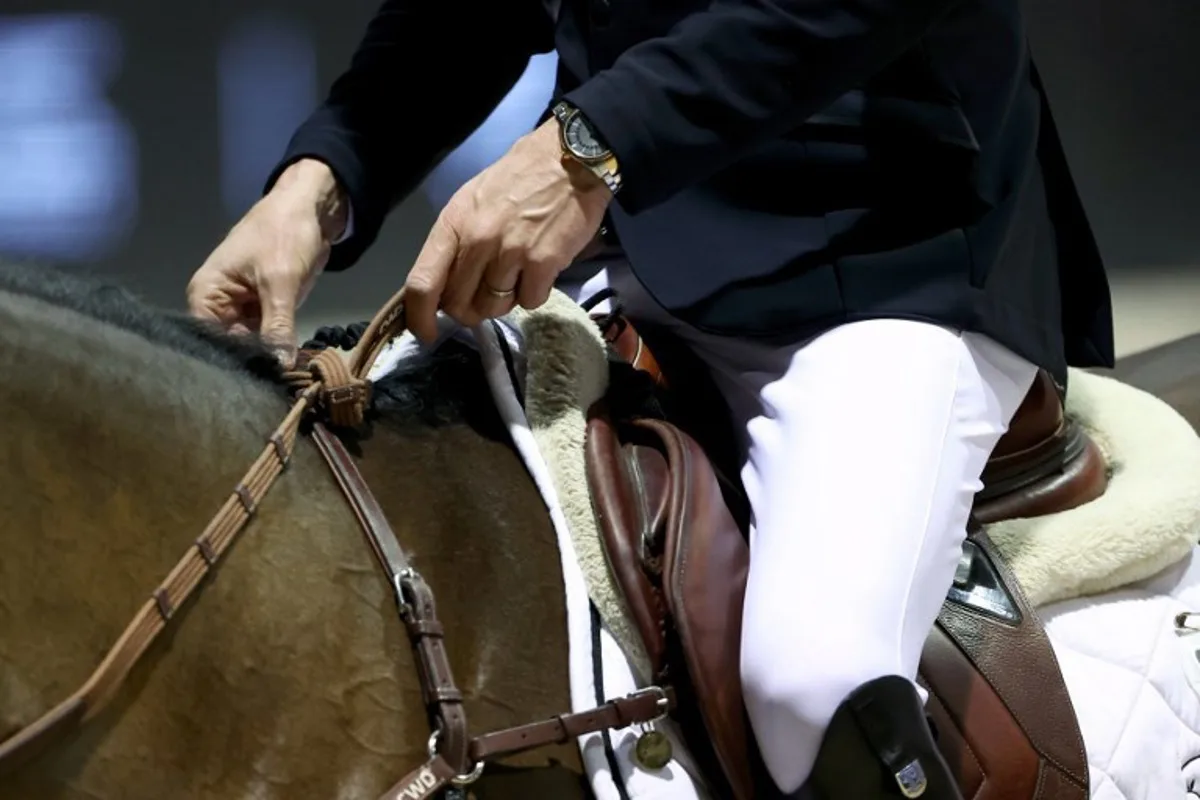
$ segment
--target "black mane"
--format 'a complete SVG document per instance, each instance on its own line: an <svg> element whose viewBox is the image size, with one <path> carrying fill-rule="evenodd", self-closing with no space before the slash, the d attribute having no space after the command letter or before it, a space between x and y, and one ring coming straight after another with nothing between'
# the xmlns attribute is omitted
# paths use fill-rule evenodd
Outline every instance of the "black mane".
<svg viewBox="0 0 1200 800"><path fill-rule="evenodd" d="M267 346L255 336L233 336L213 325L176 312L154 307L126 288L97 277L48 266L16 264L0 261L0 291L33 298L124 330L189 357L223 369L241 373L283 387L282 367ZM376 384L373 394L373 410L378 414L431 426L463 421L482 431L494 431L499 423L476 353L464 345L451 341L434 352L416 356ZM304 344L319 346L326 342L315 341Z"/></svg>
<svg viewBox="0 0 1200 800"><path fill-rule="evenodd" d="M277 383L281 381L281 366L264 344L255 337L234 337L209 324L184 315L153 307L125 288L82 273L45 266L23 265L0 262L0 291L33 298L77 313L135 334L151 342L162 345L187 356L228 370L245 372L257 378Z"/></svg>

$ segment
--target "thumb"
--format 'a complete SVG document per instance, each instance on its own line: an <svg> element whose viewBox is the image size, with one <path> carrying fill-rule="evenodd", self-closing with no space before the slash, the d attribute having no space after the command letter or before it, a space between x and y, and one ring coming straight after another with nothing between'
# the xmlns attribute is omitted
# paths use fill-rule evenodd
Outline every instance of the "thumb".
<svg viewBox="0 0 1200 800"><path fill-rule="evenodd" d="M297 346L295 330L295 314L297 298L294 292L281 291L279 287L263 286L260 296L262 315L260 335L265 343L269 346L285 367L290 367L295 363Z"/></svg>

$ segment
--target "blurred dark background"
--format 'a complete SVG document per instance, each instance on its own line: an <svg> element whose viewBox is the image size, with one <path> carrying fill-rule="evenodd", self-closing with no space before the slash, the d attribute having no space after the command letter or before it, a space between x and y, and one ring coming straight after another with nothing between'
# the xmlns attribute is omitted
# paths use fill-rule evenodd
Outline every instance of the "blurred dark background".
<svg viewBox="0 0 1200 800"><path fill-rule="evenodd" d="M180 307L187 278L251 202L294 127L310 111L345 64L377 2L365 0L217 0L202 2L0 0L0 254L85 266L130 282L154 301ZM1200 306L1200 4L1195 0L1044 0L1030 5L1031 37L1086 205L1119 291L1119 311L1142 314L1151 325L1171 302L1176 315ZM553 56L536 58L515 94L390 220L378 245L352 273L327 277L308 304L302 322L365 317L399 284L437 209L457 185L502 153L512 139L530 128L551 88ZM465 52L429 52L429 70L488 69ZM1119 323L1119 336L1141 325L1140 318ZM1145 291L1160 286L1163 298Z"/></svg>

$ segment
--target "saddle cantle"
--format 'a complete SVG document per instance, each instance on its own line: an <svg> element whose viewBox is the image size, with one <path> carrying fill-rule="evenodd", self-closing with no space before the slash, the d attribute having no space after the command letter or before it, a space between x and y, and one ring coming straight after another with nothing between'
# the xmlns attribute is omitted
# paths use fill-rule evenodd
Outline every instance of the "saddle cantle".
<svg viewBox="0 0 1200 800"><path fill-rule="evenodd" d="M939 748L954 771L965 797L981 800L1085 800L1088 792L1087 763L1076 718L1053 652L1039 620L978 524L1065 511L1102 495L1109 479L1103 456L1075 422L1064 415L1061 391L1045 373L1039 375L987 465L960 567L936 625L925 644L918 681L930 691L929 714L939 734ZM589 415L586 455L594 506L611 570L650 658L655 680L673 684L681 701L674 716L702 762L720 766L706 777L720 792L741 800L755 795L756 753L742 701L739 664L741 611L750 556L744 533L723 501L718 473L694 438L668 421L643 419L614 422L600 406ZM605 337L619 358L648 373L661 388L668 385L659 361L627 320L609 316ZM669 380L674 391L687 390L676 382L681 370Z"/></svg>

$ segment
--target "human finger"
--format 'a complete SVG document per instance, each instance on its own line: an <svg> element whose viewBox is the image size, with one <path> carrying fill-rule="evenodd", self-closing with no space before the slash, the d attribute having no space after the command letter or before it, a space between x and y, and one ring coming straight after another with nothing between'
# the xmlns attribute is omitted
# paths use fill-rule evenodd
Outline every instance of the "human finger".
<svg viewBox="0 0 1200 800"><path fill-rule="evenodd" d="M482 319L496 318L508 313L516 304L520 285L522 278L520 254L502 251L498 256L486 265L474 296L472 305Z"/></svg>
<svg viewBox="0 0 1200 800"><path fill-rule="evenodd" d="M458 237L454 229L439 218L432 227L425 243L406 279L405 311L408 327L417 338L427 343L434 341L437 336L437 313L451 268L457 255Z"/></svg>

